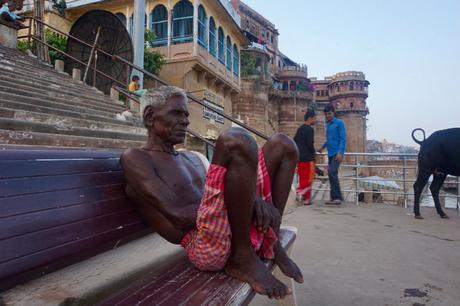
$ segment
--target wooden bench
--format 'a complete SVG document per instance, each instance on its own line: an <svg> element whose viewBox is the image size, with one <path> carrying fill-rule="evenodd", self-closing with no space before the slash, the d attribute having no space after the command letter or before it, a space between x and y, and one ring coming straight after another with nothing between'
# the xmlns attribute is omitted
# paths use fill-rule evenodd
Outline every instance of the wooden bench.
<svg viewBox="0 0 460 306"><path fill-rule="evenodd" d="M0 305L137 305L206 305L247 304L255 294L248 285L221 273L201 272L194 268L187 260L181 247L169 243L151 231L134 209L124 193L125 180L119 161L120 151L84 150L18 149L0 147ZM281 240L284 247L290 249L295 239L295 229L284 229L281 233ZM291 296L288 304L295 304L295 298Z"/></svg>

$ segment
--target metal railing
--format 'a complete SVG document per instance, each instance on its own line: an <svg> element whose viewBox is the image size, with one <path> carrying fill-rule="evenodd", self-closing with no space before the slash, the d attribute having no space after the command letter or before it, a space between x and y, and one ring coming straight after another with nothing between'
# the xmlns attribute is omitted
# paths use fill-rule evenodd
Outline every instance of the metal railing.
<svg viewBox="0 0 460 306"><path fill-rule="evenodd" d="M349 189L341 189L342 193L354 194L355 205L359 205L359 197L360 193L378 193L382 195L392 195L401 197L404 202L404 206L407 208L410 201L413 196L413 184L417 177L417 154L403 153L345 153L344 160L341 164L339 174L339 179L342 186L351 186L343 183L351 180L353 188ZM368 190L364 187L360 186L360 181L364 182L364 178L370 176L377 169L395 170L395 174L390 177L382 177L377 180L380 182L395 182L402 185L399 189L392 190L390 189L377 188L374 190ZM456 194L449 194L445 193L438 196L441 198L456 198L456 208L460 210L460 178L456 177ZM328 192L331 188L313 188L312 192ZM327 163L317 163L316 166L327 169ZM432 198L430 193L424 191L421 198L428 197ZM319 176L318 179L323 180L327 180L328 176ZM320 159L324 160L327 158L325 154L320 154ZM388 164L379 164L383 161ZM409 173L413 173L412 177ZM368 175L365 175L366 170Z"/></svg>
<svg viewBox="0 0 460 306"><path fill-rule="evenodd" d="M141 73L146 77L153 80L158 84L165 85L169 85L167 82L161 79L156 75L138 66L119 56L111 54L97 47L97 42L89 43L62 31L34 17L24 17L30 20L28 27L28 34L17 38L27 38L30 48L32 40L56 51L64 56L73 60L84 66L88 70L92 70L95 75L98 74L107 78L116 84L120 88L126 88L129 83L129 78L131 71L135 70ZM72 39L81 44L91 48L92 52L97 52L110 58L114 62L120 62L126 65L127 77L126 83L121 82L108 75L102 71L98 70L95 65L91 63L91 59L88 64L49 44L33 34L31 30L33 24L36 28L37 24L40 24L59 34L64 36L68 39ZM206 104L204 101L196 97L190 93L187 94L188 99L220 115L226 119L234 123L266 141L269 137L261 132L241 122L229 115L211 105ZM188 131L194 136L212 145L213 144L196 133L197 132ZM139 103L139 99L133 97L125 94L126 100L127 104L129 99Z"/></svg>

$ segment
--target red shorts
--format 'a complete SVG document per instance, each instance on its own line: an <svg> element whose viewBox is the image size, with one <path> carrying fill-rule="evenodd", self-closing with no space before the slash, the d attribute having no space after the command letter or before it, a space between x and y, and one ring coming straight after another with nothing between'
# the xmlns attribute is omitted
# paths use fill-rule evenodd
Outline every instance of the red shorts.
<svg viewBox="0 0 460 306"><path fill-rule="evenodd" d="M227 214L227 210L224 201L224 181L227 168L218 165L211 164L207 173L203 197L198 212L196 227L187 233L182 240L181 244L184 248L189 259L198 269L208 271L215 271L223 269L230 255L231 249L231 232ZM251 225L250 233L251 243L254 250L263 258L273 259L273 247L277 240L274 230L271 228L265 233L259 232L254 225ZM260 148L257 173L256 194L268 202L272 201L270 185L270 181L263 154Z"/></svg>

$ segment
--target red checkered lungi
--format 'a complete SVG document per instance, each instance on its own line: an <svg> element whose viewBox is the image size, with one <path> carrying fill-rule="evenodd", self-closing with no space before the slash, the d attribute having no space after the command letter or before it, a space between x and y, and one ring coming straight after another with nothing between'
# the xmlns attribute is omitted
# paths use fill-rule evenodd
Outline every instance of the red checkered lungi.
<svg viewBox="0 0 460 306"><path fill-rule="evenodd" d="M224 181L227 168L217 165L211 164L207 173L203 197L198 212L196 224L196 228L188 232L181 241L181 245L184 247L189 259L198 269L208 271L215 271L223 269L227 261L231 251L231 232L227 214L227 210L224 201ZM277 240L277 236L271 227L266 233L259 232L254 225L251 225L250 233L251 243L254 250L258 253L260 257L270 259L274 258L273 247ZM268 202L272 201L270 185L270 181L263 154L260 148L257 173L256 194Z"/></svg>

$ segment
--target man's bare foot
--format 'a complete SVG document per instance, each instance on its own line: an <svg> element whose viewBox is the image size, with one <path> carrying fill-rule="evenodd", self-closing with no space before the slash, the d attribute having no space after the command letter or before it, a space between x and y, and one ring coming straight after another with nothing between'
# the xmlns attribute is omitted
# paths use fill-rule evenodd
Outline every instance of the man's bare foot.
<svg viewBox="0 0 460 306"><path fill-rule="evenodd" d="M295 281L299 283L303 283L304 281L301 271L299 268L289 257L278 241L274 248L274 260L275 264L277 264L281 271L287 276L294 279Z"/></svg>
<svg viewBox="0 0 460 306"><path fill-rule="evenodd" d="M266 295L270 298L281 299L287 295L292 293L291 289L275 278L252 250L246 253L248 254L231 255L224 270L226 274L249 284L257 293Z"/></svg>

